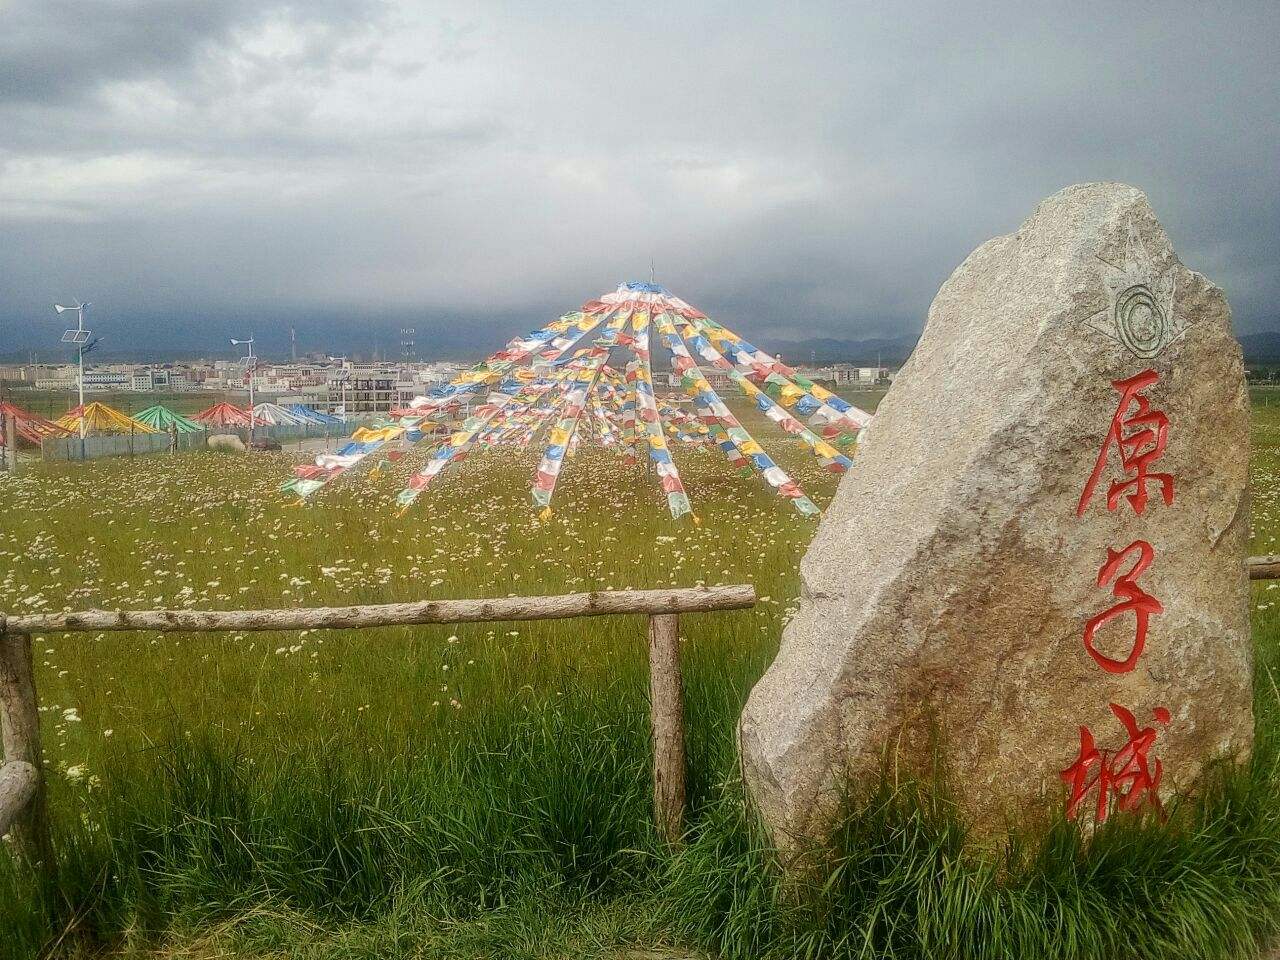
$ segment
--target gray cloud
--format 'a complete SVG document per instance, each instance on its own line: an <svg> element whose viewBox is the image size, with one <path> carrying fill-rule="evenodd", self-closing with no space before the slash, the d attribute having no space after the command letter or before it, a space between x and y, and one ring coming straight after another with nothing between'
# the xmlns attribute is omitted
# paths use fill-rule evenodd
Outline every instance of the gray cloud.
<svg viewBox="0 0 1280 960"><path fill-rule="evenodd" d="M1041 197L1071 182L1119 178L1147 189L1185 261L1227 287L1241 330L1280 326L1274 253L1280 221L1278 6L1264 3L1062 3L720 4L260 2L0 1L0 338L24 346L48 342L51 299L79 295L96 301L100 326L124 340L201 344L250 323L272 330L293 319L304 336L368 341L411 320L423 349L473 334L477 351L657 265L659 277L681 295L765 343L811 336L865 337L917 330L940 281L984 238L1013 228Z"/></svg>

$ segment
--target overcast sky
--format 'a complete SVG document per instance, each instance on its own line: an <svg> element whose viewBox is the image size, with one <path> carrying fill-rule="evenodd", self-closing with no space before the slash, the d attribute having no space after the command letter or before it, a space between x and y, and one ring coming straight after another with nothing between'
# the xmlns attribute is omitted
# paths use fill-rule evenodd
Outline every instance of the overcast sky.
<svg viewBox="0 0 1280 960"><path fill-rule="evenodd" d="M774 3L379 2L375 0L0 0L0 348L46 349L62 329L50 302L85 297L105 345L205 348L249 327L268 340L294 320L302 347L392 350L399 324L415 323L420 355L461 346L484 354L512 336L648 270L680 296L766 344L820 336L854 339L916 332L940 283L978 242L1016 227L1042 197L1076 181L1122 179L1146 190L1183 260L1226 288L1241 332L1279 328L1280 148L1280 2L1250 2Z"/></svg>

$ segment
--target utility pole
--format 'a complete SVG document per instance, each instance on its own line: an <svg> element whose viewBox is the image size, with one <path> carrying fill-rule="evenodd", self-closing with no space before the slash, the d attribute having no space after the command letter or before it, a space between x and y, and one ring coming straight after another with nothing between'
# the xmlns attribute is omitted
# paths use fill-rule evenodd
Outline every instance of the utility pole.
<svg viewBox="0 0 1280 960"><path fill-rule="evenodd" d="M253 352L254 339L252 337L246 340L231 339L231 345L247 345L248 349L247 357L241 358L245 364L249 390L249 449L252 450L254 439L254 428L256 418L254 412L254 371L257 359Z"/></svg>
<svg viewBox="0 0 1280 960"><path fill-rule="evenodd" d="M84 361L85 345L90 336L90 331L84 329L84 310L91 304L79 302L77 298L76 306L72 307L55 304L54 308L59 314L71 310L77 311L77 330L66 330L62 337L62 342L76 344L78 351L78 396L80 412L79 423L79 433L81 441L85 439L84 396Z"/></svg>

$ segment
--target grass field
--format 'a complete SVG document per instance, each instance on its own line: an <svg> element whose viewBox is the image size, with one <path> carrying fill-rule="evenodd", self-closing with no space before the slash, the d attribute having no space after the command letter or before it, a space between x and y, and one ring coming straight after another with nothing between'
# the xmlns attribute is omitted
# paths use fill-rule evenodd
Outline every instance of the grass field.
<svg viewBox="0 0 1280 960"><path fill-rule="evenodd" d="M756 610L683 618L688 691L692 820L687 847L665 852L650 828L644 623L642 618L237 637L115 634L41 637L36 648L58 836L64 840L60 887L41 891L11 866L0 865L0 956L84 954L338 958L627 956L640 947L731 957L1245 957L1280 930L1280 814L1275 667L1280 623L1269 585L1256 590L1258 748L1253 761L1160 825L1117 818L1086 847L1065 825L994 854L968 851L942 797L927 787L889 786L850 809L831 874L819 888L778 894L778 873L743 804L731 731L744 697L771 657L797 591L796 564L815 528L752 479L727 472L713 452L679 459L701 526L669 521L652 477L586 450L565 468L551 521L538 521L526 498L534 457L473 456L402 518L392 508L406 465L372 479L348 477L301 510L272 492L290 462L286 456L184 455L47 466L0 484L0 609L11 612L90 607L249 607L752 582L762 599ZM1280 551L1280 408L1263 396L1255 408L1255 552ZM821 506L832 497L836 481L794 448L781 458Z"/></svg>

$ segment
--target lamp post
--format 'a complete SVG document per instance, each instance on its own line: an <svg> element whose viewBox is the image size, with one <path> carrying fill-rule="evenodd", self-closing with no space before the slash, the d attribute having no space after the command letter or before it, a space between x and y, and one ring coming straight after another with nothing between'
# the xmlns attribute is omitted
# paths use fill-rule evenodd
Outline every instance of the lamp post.
<svg viewBox="0 0 1280 960"><path fill-rule="evenodd" d="M253 376L256 365L256 358L253 352L254 339L252 337L245 340L231 339L231 345L247 345L248 349L247 356L242 359L245 365L249 389L249 447L252 451L254 439L254 424L255 426Z"/></svg>
<svg viewBox="0 0 1280 960"><path fill-rule="evenodd" d="M343 366L341 374L338 378L340 383L340 389L342 416L343 423L347 423L346 392L346 388L350 375L350 371L346 369L347 360L349 359L345 356L328 356L329 362L341 362Z"/></svg>
<svg viewBox="0 0 1280 960"><path fill-rule="evenodd" d="M85 351L85 345L90 336L90 331L84 329L83 323L85 309L91 304L79 302L77 298L75 306L54 305L55 310L60 314L73 310L77 313L77 329L64 331L61 342L76 344L78 353L78 398L80 411L79 424L79 433L82 441L85 437L84 398L84 366L83 359Z"/></svg>

